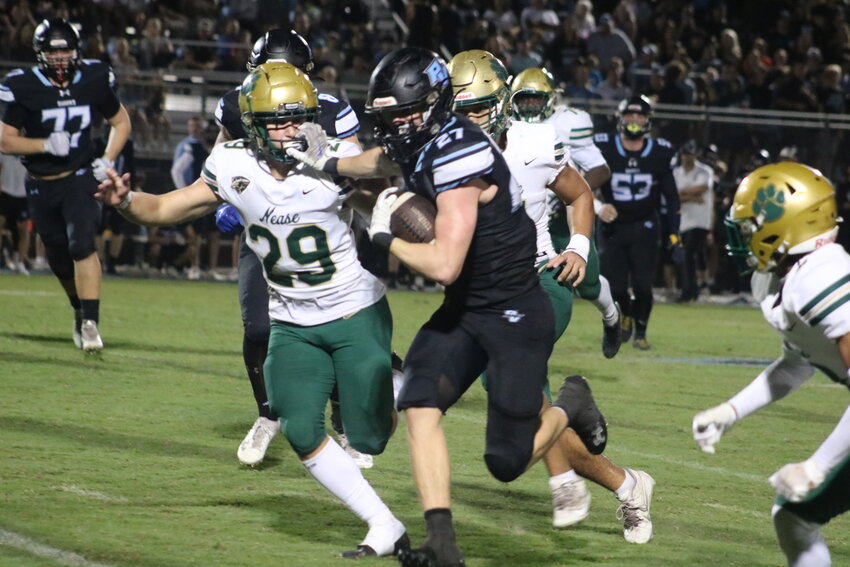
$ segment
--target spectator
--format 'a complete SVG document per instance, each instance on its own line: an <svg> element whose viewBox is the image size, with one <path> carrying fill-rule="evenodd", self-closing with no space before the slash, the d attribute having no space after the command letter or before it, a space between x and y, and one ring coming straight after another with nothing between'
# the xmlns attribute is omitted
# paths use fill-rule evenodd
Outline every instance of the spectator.
<svg viewBox="0 0 850 567"><path fill-rule="evenodd" d="M530 5L522 10L520 20L523 31L527 36L535 33L539 33L543 41L543 45L548 45L555 39L556 31L560 27L560 22L558 16L553 10L546 8L544 0L531 0Z"/></svg>
<svg viewBox="0 0 850 567"><path fill-rule="evenodd" d="M25 184L26 170L18 156L0 154L0 243L2 243L2 235L7 228L11 235L11 248L13 252L10 263L7 267L18 272L23 275L29 275L29 246L30 242L28 226L29 214L27 203Z"/></svg>
<svg viewBox="0 0 850 567"><path fill-rule="evenodd" d="M599 59L602 69L607 70L611 60L615 56L621 58L625 65L630 65L635 56L635 49L629 37L615 26L612 16L604 13L598 20L598 29L587 38L587 48L588 54L596 55Z"/></svg>
<svg viewBox="0 0 850 567"><path fill-rule="evenodd" d="M195 32L189 39L192 43L183 46L182 51L182 55L179 62L181 67L198 70L207 71L215 69L219 63L214 44L215 39L214 34L214 23L211 19L205 18L200 18L197 20Z"/></svg>
<svg viewBox="0 0 850 567"><path fill-rule="evenodd" d="M622 60L618 57L613 57L606 73L605 80L595 88L595 92L601 99L611 101L619 101L630 96L632 92L630 88L624 84L622 79L624 68Z"/></svg>
<svg viewBox="0 0 850 567"><path fill-rule="evenodd" d="M149 17L145 23L145 26L142 32L142 38L139 44L139 52L140 68L144 69L159 68L165 68L169 66L175 57L174 47L169 39L163 35L163 31L162 20L157 17Z"/></svg>
<svg viewBox="0 0 850 567"><path fill-rule="evenodd" d="M577 58L582 55L584 48L584 41L578 36L576 26L575 20L571 18L562 18L561 25L555 39L550 45L547 51L546 59L551 62L552 66L551 71L559 76L563 76L572 65Z"/></svg>
<svg viewBox="0 0 850 567"><path fill-rule="evenodd" d="M737 66L741 62L743 55L737 32L730 28L722 30L720 37L719 50L719 55L722 61L730 63Z"/></svg>
<svg viewBox="0 0 850 567"><path fill-rule="evenodd" d="M657 61L658 53L658 49L656 45L652 44L645 44L637 58L627 67L627 73L628 81L633 92L647 92L649 85L650 77L653 71L660 72L664 69Z"/></svg>
<svg viewBox="0 0 850 567"><path fill-rule="evenodd" d="M593 5L591 0L579 0L576 4L574 12L571 18L574 22L577 35L584 41L596 30L596 21L593 15Z"/></svg>
<svg viewBox="0 0 850 567"><path fill-rule="evenodd" d="M482 19L490 23L497 31L513 35L517 34L520 28L520 22L516 14L511 8L511 4L510 0L495 0L492 7L486 9L482 15Z"/></svg>
<svg viewBox="0 0 850 567"><path fill-rule="evenodd" d="M572 69L572 80L568 82L564 89L564 94L569 100L571 105L586 109L591 99L600 99L599 95L593 90L590 79L590 69L587 59L580 57L575 62Z"/></svg>
<svg viewBox="0 0 850 567"><path fill-rule="evenodd" d="M537 51L533 50L530 39L525 36L520 36L516 42L516 50L509 58L509 67L513 75L517 75L527 68L538 67L542 66L542 56Z"/></svg>
<svg viewBox="0 0 850 567"><path fill-rule="evenodd" d="M713 171L709 166L696 160L697 148L695 141L691 140L682 146L679 154L680 163L673 171L681 204L681 221L680 230L686 258L680 267L680 276L679 280L681 289L680 302L688 302L697 300L700 284L706 282L706 246L707 236L711 228L714 201L713 192ZM698 277L698 269L703 276Z"/></svg>
<svg viewBox="0 0 850 567"><path fill-rule="evenodd" d="M738 74L737 67L734 63L728 61L724 61L721 66L719 79L713 83L713 88L715 97L713 104L717 106L728 107L743 107L747 106L747 91L745 88L743 78Z"/></svg>

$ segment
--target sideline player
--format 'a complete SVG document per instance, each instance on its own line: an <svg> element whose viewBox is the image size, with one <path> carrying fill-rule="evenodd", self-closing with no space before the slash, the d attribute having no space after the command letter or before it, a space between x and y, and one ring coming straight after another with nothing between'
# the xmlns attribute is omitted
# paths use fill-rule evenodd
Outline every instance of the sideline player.
<svg viewBox="0 0 850 567"><path fill-rule="evenodd" d="M694 437L702 451L713 453L723 434L739 421L791 393L812 376L817 368L838 384L850 385L850 256L835 240L838 231L835 192L833 186L818 170L793 162L783 162L759 167L741 181L725 221L731 254L745 260L754 270L752 287L766 321L782 337L782 354L745 387L726 402L695 415L693 422ZM769 479L777 494L772 513L777 539L790 567L827 567L831 565L830 552L819 529L830 520L850 510L850 458L850 412L848 408L830 434L807 460L783 466Z"/></svg>
<svg viewBox="0 0 850 567"><path fill-rule="evenodd" d="M26 184L29 207L37 230L44 244L49 265L68 297L75 314L72 336L75 346L91 353L101 351L103 342L98 328L102 273L95 242L101 218L101 205L91 197L120 153L131 131L129 116L115 94L115 78L109 66L99 61L81 59L80 38L76 29L65 19L50 19L41 22L34 32L33 45L38 63L35 67L10 71L0 88L0 100L6 104L0 127L0 152L23 156L23 163L29 175ZM103 156L95 156L92 129L102 115L112 126Z"/></svg>
<svg viewBox="0 0 850 567"><path fill-rule="evenodd" d="M316 92L306 75L291 64L270 62L255 68L243 82L239 102L250 137L217 145L206 162L201 177L191 185L160 195L130 192L112 169L109 180L101 185L99 197L134 223L163 226L189 220L214 210L224 200L235 207L244 221L248 244L261 260L270 295L271 338L264 369L271 410L280 416L282 431L309 474L369 525L369 532L356 550L343 553L347 557L383 556L394 554L408 545L405 529L366 481L356 463L324 430L324 412L333 387L339 388L341 415L351 445L368 454L381 454L398 420L393 405L391 361L392 320L383 284L360 265L343 203L356 197L351 189L336 183L331 177L300 166L283 151L298 133L298 125L314 120L320 108ZM360 154L358 145L336 140L327 151L337 156Z"/></svg>
<svg viewBox="0 0 850 567"><path fill-rule="evenodd" d="M512 174L520 185L524 207L536 227L537 263L540 282L552 302L555 318L555 341L563 335L571 318L572 294L568 286L581 287L579 278L568 282L565 268L556 280L547 264L556 266L569 261L570 254L578 254L584 261L590 250L589 239L593 222L592 195L586 182L569 164L571 157L551 125L543 123L529 123L510 120L511 106L507 84L508 71L494 55L481 49L458 53L448 64L454 92L455 109L490 134L503 153ZM549 483L553 504L553 526L568 527L586 518L589 512L590 494L585 484L572 468L570 457L578 461L578 473L611 490L618 498L624 522L624 537L632 543L647 543L653 534L649 511L654 481L646 472L620 468L604 456L590 454L572 430L568 429L543 458L550 475ZM567 249L558 256L552 243L547 205L548 197L553 193L563 202L574 208L572 229L573 235Z"/></svg>

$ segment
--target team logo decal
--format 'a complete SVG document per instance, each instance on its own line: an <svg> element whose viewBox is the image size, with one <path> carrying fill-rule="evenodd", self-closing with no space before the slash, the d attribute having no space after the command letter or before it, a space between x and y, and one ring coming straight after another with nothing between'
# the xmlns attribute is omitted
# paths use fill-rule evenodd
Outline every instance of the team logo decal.
<svg viewBox="0 0 850 567"><path fill-rule="evenodd" d="M766 222L773 222L781 218L784 213L784 208L785 197L784 192L780 188L778 191L772 183L766 187L759 188L756 193L756 197L752 205L753 211L757 217L761 214Z"/></svg>
<svg viewBox="0 0 850 567"><path fill-rule="evenodd" d="M241 194L250 184L250 180L242 176L238 176L233 178L232 177L231 188Z"/></svg>
<svg viewBox="0 0 850 567"><path fill-rule="evenodd" d="M516 310L508 309L503 312L502 317L506 319L510 323L518 323L525 315Z"/></svg>

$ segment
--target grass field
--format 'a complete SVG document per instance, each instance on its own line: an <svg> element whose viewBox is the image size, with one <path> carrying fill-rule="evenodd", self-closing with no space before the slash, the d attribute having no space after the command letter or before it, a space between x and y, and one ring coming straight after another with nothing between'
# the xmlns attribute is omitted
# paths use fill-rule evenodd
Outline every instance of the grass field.
<svg viewBox="0 0 850 567"><path fill-rule="evenodd" d="M346 564L336 554L357 544L366 531L363 525L308 477L282 438L275 440L261 469L241 468L235 456L238 443L257 416L241 358L241 326L235 284L113 279L105 281L101 328L107 348L100 357L85 356L70 341L71 310L53 277L1 276L0 287L0 566L167 567L302 567ZM697 451L689 426L694 412L724 400L745 384L779 351L779 341L753 308L657 305L649 337L655 348L644 354L627 345L613 361L604 360L599 349L600 323L591 304L579 300L568 332L556 347L550 365L550 380L555 389L567 372L587 375L610 424L607 455L623 466L645 469L658 481L652 509L656 537L646 546L625 543L613 496L594 484L591 516L576 528L553 530L545 469L539 465L508 486L491 479L482 461L485 400L481 390L474 386L444 420L453 457L454 514L468 566L777 566L785 563L775 543L769 514L773 493L765 479L784 463L805 459L828 433L847 404L847 393L819 374L794 395L742 423L723 439L715 456ZM424 527L410 475L403 426L366 476L408 528L415 545L423 541ZM390 295L396 324L395 347L403 354L416 330L441 298L435 294L399 292ZM841 518L825 529L835 565L850 565L848 518ZM390 558L359 562L364 565L394 565Z"/></svg>

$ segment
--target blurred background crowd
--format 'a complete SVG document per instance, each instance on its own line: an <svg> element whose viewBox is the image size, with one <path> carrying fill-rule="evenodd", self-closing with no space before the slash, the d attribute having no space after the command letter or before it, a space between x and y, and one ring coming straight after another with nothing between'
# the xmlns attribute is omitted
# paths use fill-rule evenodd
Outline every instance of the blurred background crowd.
<svg viewBox="0 0 850 567"><path fill-rule="evenodd" d="M721 217L740 177L757 165L782 159L798 160L819 168L837 184L841 214L850 218L850 155L844 151L850 119L850 2L843 0L499 0L484 2L468 0L167 0L0 0L0 71L35 62L31 41L36 24L46 17L63 17L80 25L85 57L109 62L118 77L119 95L133 120L133 174L146 191L163 192L175 187L168 172L176 145L187 136L188 119L196 120L193 135L209 147L218 130L213 117L218 97L241 81L253 41L270 28L291 26L311 44L316 64L310 78L322 81L321 91L342 94L360 111L371 71L384 54L402 45L426 46L447 58L464 49L486 49L500 58L514 75L529 67L547 67L558 81L564 103L583 108L592 114L597 132L611 130L616 103L632 94L646 94L655 104L654 135L669 139L677 148L691 140L699 160L713 168L715 209ZM707 273L704 284L714 283L717 292L735 288ZM360 112L362 141L369 146L371 129ZM217 247L201 265L209 269L219 266ZM145 262L146 252L138 252L130 262ZM227 251L221 250L221 265L228 265ZM126 256L130 247L121 245L118 252ZM846 246L850 240L844 228L841 237ZM723 255L715 244L712 255Z"/></svg>

